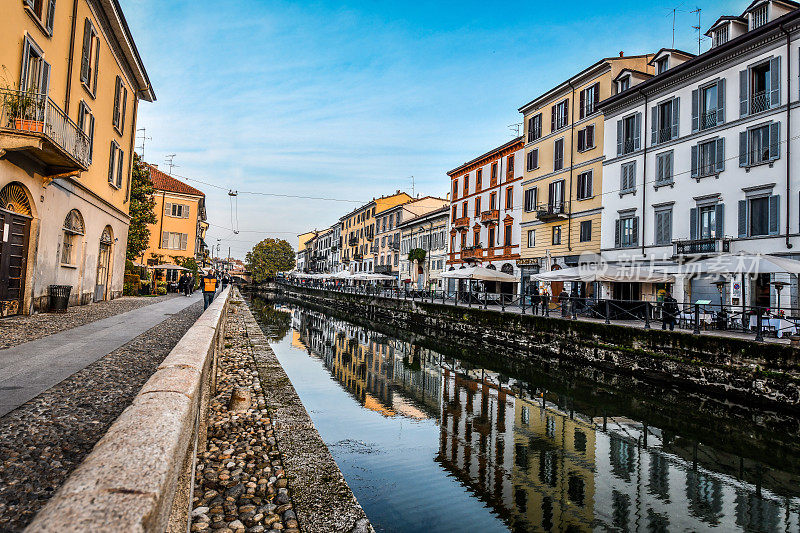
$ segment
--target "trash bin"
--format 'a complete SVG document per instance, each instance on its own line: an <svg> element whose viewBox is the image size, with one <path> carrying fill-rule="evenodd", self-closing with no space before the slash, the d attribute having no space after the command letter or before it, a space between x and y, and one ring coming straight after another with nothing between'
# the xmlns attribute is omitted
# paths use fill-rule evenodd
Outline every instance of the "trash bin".
<svg viewBox="0 0 800 533"><path fill-rule="evenodd" d="M49 308L50 312L65 313L67 309L72 286L68 285L49 285Z"/></svg>

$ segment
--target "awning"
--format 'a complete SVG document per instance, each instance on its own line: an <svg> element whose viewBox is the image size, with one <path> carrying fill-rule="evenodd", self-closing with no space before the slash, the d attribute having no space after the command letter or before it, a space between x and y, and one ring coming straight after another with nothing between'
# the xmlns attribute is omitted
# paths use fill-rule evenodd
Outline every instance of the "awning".
<svg viewBox="0 0 800 533"><path fill-rule="evenodd" d="M377 273L361 272L363 273L354 274L351 279L359 281L389 281L396 280L396 277Z"/></svg>
<svg viewBox="0 0 800 533"><path fill-rule="evenodd" d="M189 271L189 269L178 265L170 264L162 264L154 266L148 268L163 270L170 270Z"/></svg>
<svg viewBox="0 0 800 533"><path fill-rule="evenodd" d="M688 264L683 266L686 273L712 273L721 274L725 273L734 274L788 273L793 274L800 274L800 261L783 257L770 255L739 253L740 254L725 254Z"/></svg>
<svg viewBox="0 0 800 533"><path fill-rule="evenodd" d="M466 268L448 271L441 273L439 277L449 279L469 279L487 281L512 282L516 282L519 280L512 275L495 270L480 266L475 266Z"/></svg>
<svg viewBox="0 0 800 533"><path fill-rule="evenodd" d="M348 271L344 270L337 273L333 274L329 276L329 279L347 279L351 278L351 274Z"/></svg>
<svg viewBox="0 0 800 533"><path fill-rule="evenodd" d="M643 264L618 265L602 264L589 264L537 274L531 275L531 280L552 282L556 281L609 282L669 283L675 280L673 275L652 269L649 265Z"/></svg>

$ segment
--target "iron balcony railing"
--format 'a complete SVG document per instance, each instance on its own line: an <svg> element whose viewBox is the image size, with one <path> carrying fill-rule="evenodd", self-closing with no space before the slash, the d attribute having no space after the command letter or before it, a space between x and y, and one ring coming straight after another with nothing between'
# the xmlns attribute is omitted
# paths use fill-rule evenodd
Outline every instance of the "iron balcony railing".
<svg viewBox="0 0 800 533"><path fill-rule="evenodd" d="M730 251L730 239L720 238L703 238L701 239L673 241L673 256L677 256L703 254L726 253Z"/></svg>
<svg viewBox="0 0 800 533"><path fill-rule="evenodd" d="M395 251L399 251L400 247L400 242L398 241L390 241L390 243L388 245L391 250Z"/></svg>
<svg viewBox="0 0 800 533"><path fill-rule="evenodd" d="M495 209L492 209L481 212L481 222L486 223L500 220L499 219L499 210Z"/></svg>
<svg viewBox="0 0 800 533"><path fill-rule="evenodd" d="M454 224L453 224L456 228L467 227L469 226L470 218L467 216L466 216L455 219Z"/></svg>
<svg viewBox="0 0 800 533"><path fill-rule="evenodd" d="M751 98L750 103L750 114L758 113L766 110L770 108L769 95L766 91L753 94Z"/></svg>
<svg viewBox="0 0 800 533"><path fill-rule="evenodd" d="M667 127L658 130L657 137L657 142L660 143L668 141L672 139L672 127Z"/></svg>
<svg viewBox="0 0 800 533"><path fill-rule="evenodd" d="M536 211L537 218L543 221L566 217L569 210L569 202L555 202L553 203L541 204L537 206Z"/></svg>
<svg viewBox="0 0 800 533"><path fill-rule="evenodd" d="M0 89L0 129L10 131L43 136L60 148L85 169L89 167L91 151L89 138L46 94L27 91Z"/></svg>
<svg viewBox="0 0 800 533"><path fill-rule="evenodd" d="M717 111L713 110L701 114L700 119L700 129L705 129L713 127L717 125Z"/></svg>
<svg viewBox="0 0 800 533"><path fill-rule="evenodd" d="M633 152L635 147L635 144L633 139L629 139L624 141L623 140L622 153L623 154L628 154Z"/></svg>

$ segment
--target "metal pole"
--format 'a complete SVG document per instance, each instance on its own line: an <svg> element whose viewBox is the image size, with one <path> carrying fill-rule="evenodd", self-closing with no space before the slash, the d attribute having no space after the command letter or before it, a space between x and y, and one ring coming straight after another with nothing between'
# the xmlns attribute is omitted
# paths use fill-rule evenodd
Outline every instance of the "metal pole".
<svg viewBox="0 0 800 533"><path fill-rule="evenodd" d="M763 339L762 322L762 308L759 306L757 309L756 333L755 342L763 342L764 338Z"/></svg>
<svg viewBox="0 0 800 533"><path fill-rule="evenodd" d="M610 312L610 308L609 301L608 299L605 299L605 324L610 324L609 316Z"/></svg>
<svg viewBox="0 0 800 533"><path fill-rule="evenodd" d="M576 299L574 296L570 298L572 310L572 318L573 320L577 320L577 311L575 303L576 303Z"/></svg>
<svg viewBox="0 0 800 533"><path fill-rule="evenodd" d="M645 313L645 324L644 328L647 329L651 329L650 320L650 306L649 302L644 302L645 304L644 315Z"/></svg>
<svg viewBox="0 0 800 533"><path fill-rule="evenodd" d="M696 334L700 334L700 326L699 315L700 305L697 303L695 303L694 312L694 325L693 334L698 335Z"/></svg>

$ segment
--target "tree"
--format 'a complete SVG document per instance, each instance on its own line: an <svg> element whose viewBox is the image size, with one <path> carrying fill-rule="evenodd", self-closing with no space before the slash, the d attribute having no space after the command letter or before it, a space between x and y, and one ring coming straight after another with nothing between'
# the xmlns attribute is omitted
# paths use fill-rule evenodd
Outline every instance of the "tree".
<svg viewBox="0 0 800 533"><path fill-rule="evenodd" d="M131 219L129 229L126 257L133 261L140 257L143 251L147 249L149 243L150 231L148 224L154 224L158 221L154 211L155 206L154 191L149 169L140 159L138 155L134 153L134 159L131 182L130 209Z"/></svg>
<svg viewBox="0 0 800 533"><path fill-rule="evenodd" d="M246 263L255 283L261 283L274 276L279 272L290 270L295 267L295 253L290 244L286 241L281 239L267 238L255 245L251 251L246 254Z"/></svg>

